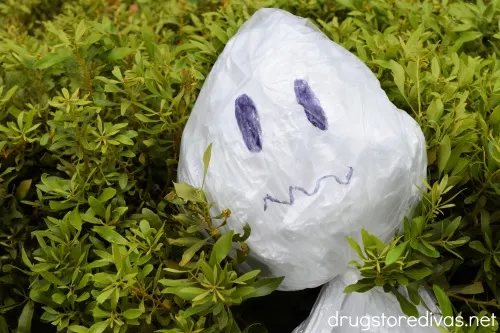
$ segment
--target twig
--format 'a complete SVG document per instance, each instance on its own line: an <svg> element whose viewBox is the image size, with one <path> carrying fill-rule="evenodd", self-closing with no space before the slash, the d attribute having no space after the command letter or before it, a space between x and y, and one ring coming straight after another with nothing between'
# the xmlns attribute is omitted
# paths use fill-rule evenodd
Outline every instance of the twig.
<svg viewBox="0 0 500 333"><path fill-rule="evenodd" d="M93 95L93 91L91 81L90 75L86 67L86 64L84 60L79 54L78 52L75 52L76 58L82 69L85 83L86 89L90 94L91 95Z"/></svg>
<svg viewBox="0 0 500 333"><path fill-rule="evenodd" d="M164 303L158 299L154 297L155 296L149 294L145 291L141 289L136 287L132 287L132 291L139 295L152 301L159 307L163 308L169 311L173 310L172 309L171 306Z"/></svg>
<svg viewBox="0 0 500 333"><path fill-rule="evenodd" d="M499 307L495 300L489 301L480 301L464 297L457 295L452 293L446 292L447 295L453 298L458 299L464 301L468 303L474 303L480 305Z"/></svg>
<svg viewBox="0 0 500 333"><path fill-rule="evenodd" d="M445 294L451 297L456 299L461 300L467 303L473 303L479 305L489 306L493 306L497 308L500 308L500 307L496 302L496 300L486 301L481 301L468 298L449 292L445 291ZM425 288L430 290L433 288L427 284L423 284Z"/></svg>

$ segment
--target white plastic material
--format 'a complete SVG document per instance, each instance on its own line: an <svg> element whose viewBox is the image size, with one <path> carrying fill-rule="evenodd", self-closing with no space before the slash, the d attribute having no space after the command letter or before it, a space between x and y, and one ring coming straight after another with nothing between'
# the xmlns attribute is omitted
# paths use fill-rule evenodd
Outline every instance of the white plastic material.
<svg viewBox="0 0 500 333"><path fill-rule="evenodd" d="M355 283L359 278L358 272L348 271L323 287L310 315L300 326L295 329L292 333L410 333L436 333L440 332L437 326L447 322L442 320L438 309L432 296L422 289L420 294L428 309L421 304L417 307L419 311L419 316L414 318L404 315L395 295L391 293L386 293L380 288L375 288L365 293L354 293L346 294L342 292L347 285ZM400 293L405 296L404 289Z"/></svg>
<svg viewBox="0 0 500 333"><path fill-rule="evenodd" d="M347 261L357 258L344 238L349 235L359 240L362 227L383 239L391 237L403 219L421 198L417 186L426 174L426 147L424 137L417 123L406 113L397 109L389 100L376 78L366 65L352 54L330 40L306 20L279 9L261 9L250 18L227 44L206 80L182 135L178 181L201 187L203 178L203 152L213 142L211 160L204 188L209 200L216 202L212 213L217 214L227 207L233 212L227 227L239 232L247 221L253 229L248 244L251 250L250 265L269 276L286 276L279 290L298 290L322 285L348 269Z"/></svg>

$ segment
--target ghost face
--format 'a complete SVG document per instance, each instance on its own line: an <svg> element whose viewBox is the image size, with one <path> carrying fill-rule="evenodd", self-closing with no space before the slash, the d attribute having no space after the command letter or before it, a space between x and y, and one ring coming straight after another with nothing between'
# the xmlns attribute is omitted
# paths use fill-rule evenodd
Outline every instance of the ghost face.
<svg viewBox="0 0 500 333"><path fill-rule="evenodd" d="M249 96L243 94L236 99L235 106L235 114L242 138L248 150L252 152L260 152L262 149L262 132L258 113L255 104ZM306 115L308 120L311 124L319 129L324 130L328 130L328 121L319 101L305 80L297 79L294 83L294 87L297 103L303 106ZM312 196L318 193L322 180L329 178L333 178L339 185L348 185L353 173L353 168L349 166L349 171L344 180L340 180L336 175L324 175L317 180L314 190L310 192L299 186L289 186L289 196L288 200L280 200L268 194L264 197L264 211L266 211L269 202L293 206L295 202L295 197L294 192L300 192L308 196Z"/></svg>
<svg viewBox="0 0 500 333"><path fill-rule="evenodd" d="M249 264L270 276L285 276L280 290L295 290L320 286L348 269L347 262L356 258L346 241L346 235L358 239L362 228L382 238L391 237L404 217L419 199L419 191L415 186L426 173L425 143L421 130L410 116L394 107L369 69L353 55L327 38L303 20L281 10L263 9L252 16L229 42L206 80L183 134L179 170L179 181L201 187L203 166L202 155L207 146L213 142L212 157L204 188L208 198L215 203L213 214L217 215L222 209L229 208L233 212L227 227L240 233L245 222L250 224L253 231L248 242L251 252Z"/></svg>

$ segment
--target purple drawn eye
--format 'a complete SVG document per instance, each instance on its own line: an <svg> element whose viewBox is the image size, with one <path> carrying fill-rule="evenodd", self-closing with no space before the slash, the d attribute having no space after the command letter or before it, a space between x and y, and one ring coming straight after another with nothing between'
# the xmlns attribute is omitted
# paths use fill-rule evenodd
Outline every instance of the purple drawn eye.
<svg viewBox="0 0 500 333"><path fill-rule="evenodd" d="M328 129L328 124L326 116L324 111L320 104L318 99L307 82L301 79L297 79L294 84L294 88L297 102L304 107L307 118L311 124L323 131Z"/></svg>
<svg viewBox="0 0 500 333"><path fill-rule="evenodd" d="M250 97L245 94L238 96L235 102L235 116L245 144L249 151L254 152L260 152L262 149L262 133L259 116L255 104Z"/></svg>

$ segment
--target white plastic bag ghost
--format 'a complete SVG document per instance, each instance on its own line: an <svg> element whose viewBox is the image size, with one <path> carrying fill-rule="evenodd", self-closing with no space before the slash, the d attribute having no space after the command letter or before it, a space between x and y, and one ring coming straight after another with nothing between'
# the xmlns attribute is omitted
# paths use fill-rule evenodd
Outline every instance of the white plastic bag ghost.
<svg viewBox="0 0 500 333"><path fill-rule="evenodd" d="M441 331L436 327L448 321L443 321L434 299L423 289L419 292L428 309L421 304L417 307L419 311L419 317L412 318L404 315L395 295L391 293L386 293L380 288L375 288L365 293L354 293L346 294L342 292L346 286L357 282L360 277L358 273L350 270L323 286L309 317L291 333L359 333L363 332L370 333L437 333ZM400 293L406 297L405 290L401 288Z"/></svg>
<svg viewBox="0 0 500 333"><path fill-rule="evenodd" d="M248 263L269 276L285 276L279 290L296 290L320 286L348 269L347 262L356 257L345 239L349 235L358 240L362 228L384 239L392 235L404 217L421 198L417 186L426 173L426 147L422 131L410 116L393 105L368 67L351 53L333 42L305 19L277 9L261 9L254 14L228 43L205 81L182 136L178 181L201 187L203 178L203 152L212 143L212 155L204 188L208 198L215 203L212 213L217 214L227 207L233 212L227 226L239 233L247 221L253 230L248 241L251 253Z"/></svg>

